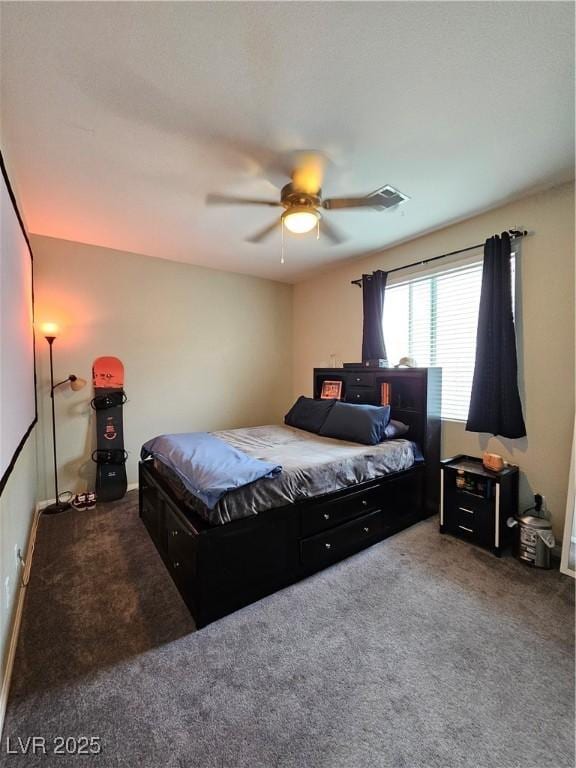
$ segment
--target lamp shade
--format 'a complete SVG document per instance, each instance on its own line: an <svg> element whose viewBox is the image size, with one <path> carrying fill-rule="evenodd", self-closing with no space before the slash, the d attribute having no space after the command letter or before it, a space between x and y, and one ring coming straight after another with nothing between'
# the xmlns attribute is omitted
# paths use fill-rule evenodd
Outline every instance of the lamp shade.
<svg viewBox="0 0 576 768"><path fill-rule="evenodd" d="M41 325L41 330L45 337L56 337L59 329L57 323L48 322Z"/></svg>
<svg viewBox="0 0 576 768"><path fill-rule="evenodd" d="M320 217L317 211L308 209L294 209L286 211L283 215L284 224L289 231L296 234L303 234L312 230L317 224Z"/></svg>
<svg viewBox="0 0 576 768"><path fill-rule="evenodd" d="M85 379L77 377L74 375L70 375L69 379L71 388L74 391L78 391L84 388L87 383Z"/></svg>

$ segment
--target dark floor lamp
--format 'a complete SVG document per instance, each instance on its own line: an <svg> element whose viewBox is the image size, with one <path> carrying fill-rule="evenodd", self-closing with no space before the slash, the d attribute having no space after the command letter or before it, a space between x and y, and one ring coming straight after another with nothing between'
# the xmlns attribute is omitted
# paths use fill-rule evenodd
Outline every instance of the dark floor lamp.
<svg viewBox="0 0 576 768"><path fill-rule="evenodd" d="M56 423L55 416L54 392L56 388L69 382L72 390L77 391L83 388L86 384L86 380L71 374L65 379L54 384L53 363L53 344L57 336L58 326L52 323L47 323L42 326L42 330L49 345L50 363L50 373L52 424L53 450L55 495L55 502L44 508L43 514L55 514L68 510L72 505L68 502L60 502L59 497L57 459Z"/></svg>

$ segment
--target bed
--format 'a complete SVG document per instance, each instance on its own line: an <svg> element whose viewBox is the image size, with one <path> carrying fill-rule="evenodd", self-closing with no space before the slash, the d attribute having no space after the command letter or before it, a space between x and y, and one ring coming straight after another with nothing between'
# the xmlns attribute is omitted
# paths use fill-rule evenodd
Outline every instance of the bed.
<svg viewBox="0 0 576 768"><path fill-rule="evenodd" d="M194 618L198 628L379 541L437 510L437 486L439 453L438 405L429 396L428 376L436 369L414 369L422 384L421 421L413 420L407 437L369 446L321 436L285 425L271 425L212 433L222 441L247 454L282 464L280 475L260 479L226 494L211 509L186 489L179 475L153 456L139 464L140 515L159 553Z"/></svg>
<svg viewBox="0 0 576 768"><path fill-rule="evenodd" d="M212 510L186 489L179 477L161 461L154 459L154 467L170 486L176 498L210 524L220 525L264 512L271 509L322 496L377 479L389 473L406 470L419 460L419 450L415 444L405 439L390 440L378 445L370 446L324 437L286 425L269 425L258 427L217 431L212 434L249 455L282 465L282 472L276 477L266 478L227 493Z"/></svg>

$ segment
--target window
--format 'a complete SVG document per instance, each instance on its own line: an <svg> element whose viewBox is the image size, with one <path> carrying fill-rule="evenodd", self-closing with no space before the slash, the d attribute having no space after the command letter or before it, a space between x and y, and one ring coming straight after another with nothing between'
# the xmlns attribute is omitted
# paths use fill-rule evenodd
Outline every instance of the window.
<svg viewBox="0 0 576 768"><path fill-rule="evenodd" d="M386 290L383 325L388 358L391 364L397 363L400 358L407 355L414 357L419 366L438 366L443 369L442 390L442 418L448 420L467 421L475 358L478 315L482 274L482 260L478 259L463 266L448 268L430 275L415 278L388 286ZM514 285L514 254L511 259L512 269L512 285Z"/></svg>

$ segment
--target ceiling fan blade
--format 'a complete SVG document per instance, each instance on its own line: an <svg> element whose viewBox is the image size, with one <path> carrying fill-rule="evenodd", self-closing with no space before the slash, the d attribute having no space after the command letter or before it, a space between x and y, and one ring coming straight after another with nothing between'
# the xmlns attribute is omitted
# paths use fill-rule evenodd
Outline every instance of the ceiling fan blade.
<svg viewBox="0 0 576 768"><path fill-rule="evenodd" d="M280 225L280 218L261 230L253 235L245 238L246 242L259 243L272 234Z"/></svg>
<svg viewBox="0 0 576 768"><path fill-rule="evenodd" d="M294 163L291 176L294 189L308 194L315 195L319 194L322 184L327 162L327 158L322 153L315 151L301 151L294 154Z"/></svg>
<svg viewBox="0 0 576 768"><path fill-rule="evenodd" d="M333 244L337 245L343 242L347 239L343 233L337 228L332 224L325 220L327 219L322 218L320 222L320 232L328 238Z"/></svg>
<svg viewBox="0 0 576 768"><path fill-rule="evenodd" d="M323 200L322 207L329 210L356 208L372 208L382 210L388 207L380 196L365 196L364 197L330 198Z"/></svg>
<svg viewBox="0 0 576 768"><path fill-rule="evenodd" d="M274 207L282 206L280 202L257 199L244 198L217 194L208 194L206 198L206 205L217 205L222 204L226 205L243 204L264 205Z"/></svg>

